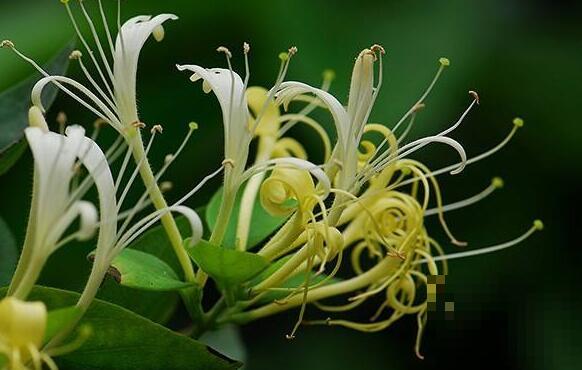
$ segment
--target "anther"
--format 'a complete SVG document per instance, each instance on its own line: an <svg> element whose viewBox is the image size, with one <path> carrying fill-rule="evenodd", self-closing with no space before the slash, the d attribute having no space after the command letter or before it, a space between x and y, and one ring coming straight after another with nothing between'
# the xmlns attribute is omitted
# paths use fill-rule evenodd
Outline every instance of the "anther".
<svg viewBox="0 0 582 370"><path fill-rule="evenodd" d="M6 48L4 47L12 48L12 50L15 46L13 42L9 40L3 40L0 44L0 48Z"/></svg>
<svg viewBox="0 0 582 370"><path fill-rule="evenodd" d="M222 166L226 167L227 165L233 168L235 164L235 162L234 160L230 158L223 159Z"/></svg>
<svg viewBox="0 0 582 370"><path fill-rule="evenodd" d="M141 129L145 128L146 127L145 123L138 121L136 121L131 124L131 125L136 128Z"/></svg>
<svg viewBox="0 0 582 370"><path fill-rule="evenodd" d="M93 124L94 128L99 128L104 126L107 125L107 122L101 118L99 118L95 120Z"/></svg>
<svg viewBox="0 0 582 370"><path fill-rule="evenodd" d="M166 192L170 191L173 187L173 183L170 181L164 181L159 184L159 187L162 192Z"/></svg>
<svg viewBox="0 0 582 370"><path fill-rule="evenodd" d="M372 52L382 54L380 55L384 55L386 54L385 50L382 46L378 44L375 44L371 46L370 49Z"/></svg>
<svg viewBox="0 0 582 370"><path fill-rule="evenodd" d="M544 226L543 222L541 220L537 219L538 220L535 220L533 224L535 229L539 231L543 230Z"/></svg>
<svg viewBox="0 0 582 370"><path fill-rule="evenodd" d="M171 162L174 158L175 157L171 154L167 154L164 159L165 164L167 164Z"/></svg>
<svg viewBox="0 0 582 370"><path fill-rule="evenodd" d="M82 58L82 52L78 50L73 50L69 56L69 59L72 60L78 60Z"/></svg>
<svg viewBox="0 0 582 370"><path fill-rule="evenodd" d="M163 127L160 125L158 124L153 126L150 132L153 134L156 133L156 132L161 134L163 131Z"/></svg>
<svg viewBox="0 0 582 370"><path fill-rule="evenodd" d="M412 108L412 112L416 112L415 113L425 108L427 106L423 103L418 103Z"/></svg>
<svg viewBox="0 0 582 370"><path fill-rule="evenodd" d="M220 46L215 50L220 53L224 53L228 58L232 58L232 54L229 50L229 49L223 46Z"/></svg>
<svg viewBox="0 0 582 370"><path fill-rule="evenodd" d="M494 177L492 180L492 186L497 189L499 189L503 187L504 186L504 182L502 178L500 177Z"/></svg>
<svg viewBox="0 0 582 370"><path fill-rule="evenodd" d="M332 81L335 79L336 75L334 70L330 69L327 69L323 71L322 75L324 80L327 81Z"/></svg>
<svg viewBox="0 0 582 370"><path fill-rule="evenodd" d="M248 54L250 51L250 45L246 42L244 42L243 45L243 50L244 54Z"/></svg>
<svg viewBox="0 0 582 370"><path fill-rule="evenodd" d="M189 129L193 131L198 129L199 127L199 125L195 122L190 122L188 126L189 126Z"/></svg>
<svg viewBox="0 0 582 370"><path fill-rule="evenodd" d="M285 52L281 52L280 54L279 52L278 58L283 62L287 61L289 58L289 54Z"/></svg>
<svg viewBox="0 0 582 370"><path fill-rule="evenodd" d="M523 127L524 123L524 120L518 117L517 117L513 119L513 123L516 127L520 128Z"/></svg>
<svg viewBox="0 0 582 370"><path fill-rule="evenodd" d="M160 24L153 29L152 34L152 35L157 42L162 42L165 36L165 30L163 26L163 25Z"/></svg>
<svg viewBox="0 0 582 370"><path fill-rule="evenodd" d="M61 0L59 1L63 4L68 4L69 2L69 0Z"/></svg>
<svg viewBox="0 0 582 370"><path fill-rule="evenodd" d="M479 103L480 105L480 99L478 93L472 90L471 89L468 93L474 98L478 105Z"/></svg>
<svg viewBox="0 0 582 370"><path fill-rule="evenodd" d="M448 58L442 57L439 59L439 63L444 67L450 66L450 60Z"/></svg>
<svg viewBox="0 0 582 370"><path fill-rule="evenodd" d="M65 126L68 120L67 115L62 111L61 111L57 114L56 121L60 126Z"/></svg>

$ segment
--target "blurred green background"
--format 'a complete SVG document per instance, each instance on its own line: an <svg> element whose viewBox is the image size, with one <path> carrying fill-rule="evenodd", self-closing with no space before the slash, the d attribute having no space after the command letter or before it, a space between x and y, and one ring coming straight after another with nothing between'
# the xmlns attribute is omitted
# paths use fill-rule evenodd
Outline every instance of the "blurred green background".
<svg viewBox="0 0 582 370"><path fill-rule="evenodd" d="M486 246L513 238L528 228L535 217L543 219L547 228L521 245L500 253L452 262L444 297L455 302L454 318L448 321L441 312L432 314L423 342L424 362L414 357L415 319L408 317L383 333L365 334L337 328L304 327L293 342L285 340L298 312L283 314L244 327L241 332L248 351L247 370L280 369L441 369L453 366L475 369L582 369L582 330L579 265L582 256L579 234L582 181L582 126L579 110L582 93L582 5L579 1L505 0L475 1L460 0L407 2L371 0L347 1L170 1L138 0L122 2L124 19L136 14L176 13L181 19L166 26L166 38L161 45L151 41L143 51L139 82L140 117L149 124L161 123L166 131L154 146L153 163L160 164L165 154L177 146L187 130L187 123L195 119L201 127L167 177L176 184L169 198L178 197L220 164L222 140L221 116L214 97L205 95L174 68L174 63L194 63L209 67L224 66L223 57L214 51L221 44L235 51L235 66L242 72L241 42L251 43L251 84L270 86L278 68L277 53L295 44L300 51L291 66L288 78L318 84L325 67L337 71L331 91L346 101L352 62L360 50L376 42L386 47L385 82L371 119L390 126L413 104L433 76L441 56L449 57L452 63L428 101L413 132L416 137L437 132L455 120L469 101L467 90L478 90L482 103L455 134L470 154L477 154L499 142L510 129L513 116L522 116L527 123L508 147L495 156L466 169L461 175L441 178L445 200L454 201L479 192L497 174L505 179L506 187L479 205L449 214L448 219L458 237L469 242L471 247ZM20 50L43 63L73 37L73 30L59 1L25 1L0 3L0 39L11 38ZM24 237L31 185L32 163L29 153L1 180L0 216L4 218L20 241ZM75 290L82 282L74 277L87 268L82 248L72 248L53 257L43 282ZM0 55L0 91L29 76L32 68L4 50ZM72 123L90 124L94 118L60 95L49 117L66 110ZM456 159L449 150L433 146L415 156L434 168ZM192 207L205 204L217 185L216 181L191 202ZM435 223L429 231L443 242L447 239ZM65 271L55 260L63 258L72 261ZM319 318L327 316L312 309L306 317ZM309 131L295 133L310 143ZM112 13L116 2L105 0ZM319 115L331 127L327 114ZM366 311L359 318L370 317Z"/></svg>

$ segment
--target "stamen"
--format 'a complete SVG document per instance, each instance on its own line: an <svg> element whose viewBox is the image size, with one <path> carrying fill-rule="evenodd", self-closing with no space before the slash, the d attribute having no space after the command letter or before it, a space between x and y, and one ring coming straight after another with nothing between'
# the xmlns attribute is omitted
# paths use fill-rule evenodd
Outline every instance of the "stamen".
<svg viewBox="0 0 582 370"><path fill-rule="evenodd" d="M533 234L534 232L543 230L544 226L542 220L535 220L531 228L522 235L513 240L493 246L478 249L474 250L455 253L440 256L436 256L431 259L434 261L449 260L474 256L486 254L494 252L511 247L523 241ZM415 261L414 264L419 264L426 263L429 261L426 259L420 259L422 260Z"/></svg>
<svg viewBox="0 0 582 370"><path fill-rule="evenodd" d="M499 177L495 177L492 181L490 185L485 189L476 195L461 201L445 205L440 209L436 208L430 209L425 212L425 217L437 214L440 212L445 212L462 208L471 205L480 201L486 198L496 190L502 188L504 184L502 179Z"/></svg>
<svg viewBox="0 0 582 370"><path fill-rule="evenodd" d="M152 135L151 135L145 150L145 154L136 165L136 167L133 172L128 181L121 195L118 200L117 212L119 212L126 197L135 179L139 173L141 167L147 159L150 150L157 132L156 130L152 130Z"/></svg>
<svg viewBox="0 0 582 370"><path fill-rule="evenodd" d="M303 320L306 308L307 300L307 295L309 291L309 283L311 276L311 270L313 266L313 257L308 259L307 266L307 270L305 279L301 306L299 316L295 324L291 333L286 335L286 338L289 340L294 339L297 331Z"/></svg>
<svg viewBox="0 0 582 370"><path fill-rule="evenodd" d="M113 125L120 124L115 116L93 93L77 82L69 78L62 76L51 76L33 60L20 52L11 41L6 40L1 43L1 47L8 47L13 51L21 58L30 64L46 78L39 80L33 89L32 95L33 103L43 110L45 110L40 99L40 93L48 81L51 82L74 99L99 117L109 122ZM70 90L61 84L61 82L71 85L79 90L84 94L102 110L102 112L92 106Z"/></svg>
<svg viewBox="0 0 582 370"><path fill-rule="evenodd" d="M194 130L196 130L198 126L194 121L189 124L189 130L186 136L174 154L169 154L165 157L163 166L155 176L154 178L155 182L154 183L158 182L165 172L173 162L180 154L186 145ZM136 213L144 207L144 202L149 199L148 195L151 188L147 187L144 192L129 214L127 223L129 223ZM164 183L160 184L161 187Z"/></svg>
<svg viewBox="0 0 582 370"><path fill-rule="evenodd" d="M74 50L69 57L69 59L74 60L78 60L81 68L84 74L87 79L97 91L104 100L108 103L110 108L115 111L117 108L113 101L111 100L110 96L114 98L114 95L109 86L106 86L106 89L108 89L109 96L103 91L97 83L92 77L85 66L82 60L82 53L78 50Z"/></svg>
<svg viewBox="0 0 582 370"><path fill-rule="evenodd" d="M103 63L105 66L106 70L113 85L115 85L115 78L112 71L102 46L100 40L93 22L91 18L87 12L85 8L83 0L80 0L79 3L82 11L86 19L89 26Z"/></svg>
<svg viewBox="0 0 582 370"><path fill-rule="evenodd" d="M231 63L230 59L232 58L232 54L227 48L223 46L219 46L216 50L217 52L225 54L227 63L231 76L230 96L229 100L228 123L232 122L233 114L234 109L233 108L234 90L235 82L235 75ZM225 126L225 137L229 137L229 132L230 124Z"/></svg>
<svg viewBox="0 0 582 370"><path fill-rule="evenodd" d="M70 7L68 2L64 3L68 15L70 19L75 31L81 42L87 51L100 77L103 82L109 89L111 88L92 50L83 36L73 15ZM111 81L113 82L113 78Z"/></svg>
<svg viewBox="0 0 582 370"><path fill-rule="evenodd" d="M513 125L512 129L502 141L494 147L489 150L482 153L474 157L467 159L465 166L475 163L488 157L494 154L503 148L512 138L515 134L518 129L524 125L524 121L520 118L515 118L513 121ZM427 177L435 177L442 174L446 173L458 167L460 163L450 165L426 174ZM417 178L412 178L407 180L406 180L399 184L398 187L410 184L417 180Z"/></svg>
<svg viewBox="0 0 582 370"><path fill-rule="evenodd" d="M115 57L115 50L112 38L107 20L102 4L102 0L98 0L98 2L100 13L102 19L103 27L105 30L110 49L110 50L112 57Z"/></svg>
<svg viewBox="0 0 582 370"><path fill-rule="evenodd" d="M157 124L152 127L151 131L150 131L152 135L156 132L161 134L163 131L163 127L161 125Z"/></svg>
<svg viewBox="0 0 582 370"><path fill-rule="evenodd" d="M403 117L399 120L392 130L394 133L402 123L414 112L416 108L419 104L423 103L426 98L430 93L435 85L444 69L450 65L449 59L445 58L440 58L439 61L440 65L433 79L425 91L418 100L412 107L409 111L405 113Z"/></svg>
<svg viewBox="0 0 582 370"><path fill-rule="evenodd" d="M245 77L243 87L243 94L241 94L241 100L239 101L239 105L242 105L246 94L244 92L247 90L248 84L250 77L250 69L249 64L248 55L250 51L250 46L247 42L243 42L243 49L245 68Z"/></svg>
<svg viewBox="0 0 582 370"><path fill-rule="evenodd" d="M272 100L279 87L283 81L286 75L290 62L291 58L296 54L298 49L294 46L289 48L287 53L280 53L279 58L281 62L280 68L274 85L269 91L264 103L255 120L254 125L251 130L252 134L258 126L263 116L266 111L269 104Z"/></svg>
<svg viewBox="0 0 582 370"><path fill-rule="evenodd" d="M115 185L115 192L117 193L123 177L125 173L127 167L132 154L132 150L129 146L126 151L126 154L122 163L122 165L118 173L118 174Z"/></svg>

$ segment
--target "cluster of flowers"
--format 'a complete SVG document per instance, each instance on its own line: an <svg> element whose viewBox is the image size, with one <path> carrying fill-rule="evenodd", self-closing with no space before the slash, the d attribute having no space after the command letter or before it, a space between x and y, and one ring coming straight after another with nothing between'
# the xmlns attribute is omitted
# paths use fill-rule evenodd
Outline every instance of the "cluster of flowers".
<svg viewBox="0 0 582 370"><path fill-rule="evenodd" d="M239 193L240 203L234 249L246 251L256 198L268 213L288 220L256 253L271 263L270 273L261 280L247 283L246 295L223 309L219 302L212 312L216 323L243 323L295 307L301 307L299 318L288 338L292 338L303 321L306 304L312 303L323 311L338 312L354 309L370 298L383 296L376 316L368 323L329 319L311 323L339 325L365 331L381 331L407 314L417 315L419 331L416 349L419 355L420 337L427 318L428 302L435 299L434 277L447 273L446 260L504 249L521 241L543 225L538 221L518 239L492 247L449 254L429 235L424 223L426 217L436 215L453 244L464 245L451 234L443 215L446 211L463 207L485 198L503 183L498 177L481 193L458 203L443 205L437 175L462 172L463 168L495 153L508 142L524 121L516 119L509 135L497 147L469 159L460 143L448 136L480 100L475 92L470 92L471 104L451 127L435 135L405 142L418 112L449 61L442 57L435 77L421 97L391 130L383 124L368 122L382 82L383 47L376 45L362 51L356 58L346 107L328 92L334 73L326 72L320 89L300 82L284 82L295 48L280 55L280 70L273 88L248 87L250 45L243 44L246 72L244 80L231 67L232 52L222 46L217 50L224 54L229 68L206 68L196 65L178 65L178 70L190 72L191 82L202 80L204 92L214 92L221 106L224 128L224 160L221 166L173 204L167 204L163 194L169 183L160 181L168 167L174 162L198 126L192 122L185 138L156 174L148 163L148 153L162 126L154 125L147 143L141 137L146 126L139 118L136 97L136 77L140 50L151 35L159 42L164 38L163 22L177 19L176 15L138 16L121 24L117 15L118 34L114 43L102 4L98 1L106 41L101 42L96 25L81 0L78 7L90 30L93 41L83 35L68 1L62 1L92 65L93 72L85 65L82 51L74 51L70 58L78 63L87 80L86 86L66 76L50 75L8 41L1 42L45 76L34 86L26 136L34 158L34 182L29 224L20 261L5 299L0 302L0 352L6 356L11 368L41 368L43 362L52 368L56 367L48 355L58 351L59 342L42 344L47 309L40 302L25 303L49 256L71 240L90 240L98 230L92 270L77 306L84 312L89 308L114 258L154 223L161 221L182 268L184 279L202 290L208 275L194 267L183 246L185 235L181 235L171 213L183 213L191 224L190 244L195 245L203 237L202 223L196 212L183 204L209 180L222 173L224 178L221 206L209 243L221 246ZM51 83L97 116L98 122L90 138L81 126L70 125L60 133L48 130L40 93ZM433 171L408 155L432 143L446 144L459 153L459 163ZM324 163L315 164L307 160L307 150L295 139L285 135L297 123L311 127L322 140ZM337 139L334 144L322 125L310 116L316 108L330 111ZM105 123L117 131L120 137L105 151L96 143L100 129ZM124 202L139 175L146 190L136 203L126 207ZM98 207L83 199L94 184L99 197ZM346 304L335 306L321 301L335 297L348 297ZM255 157L250 164L249 148L253 139L258 143ZM118 174L113 175L110 165L123 157ZM291 103L305 105L296 113L286 113ZM281 299L264 299L273 291L283 292ZM77 218L80 224L78 231L65 235ZM154 211L145 217L137 216L153 204ZM290 287L285 282L299 277L300 283Z"/></svg>

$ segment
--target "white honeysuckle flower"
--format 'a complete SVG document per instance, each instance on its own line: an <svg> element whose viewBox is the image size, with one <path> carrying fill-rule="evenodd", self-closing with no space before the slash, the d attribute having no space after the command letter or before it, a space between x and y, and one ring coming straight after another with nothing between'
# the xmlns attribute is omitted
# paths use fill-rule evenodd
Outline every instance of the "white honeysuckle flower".
<svg viewBox="0 0 582 370"><path fill-rule="evenodd" d="M82 144L77 138L84 135L84 129L78 126L71 129L66 136L51 132L45 132L42 128L30 127L25 129L25 134L34 158L34 182L31 209L22 260L15 275L15 283L21 287L14 292L17 296L24 298L38 277L41 268L51 254L65 243L73 239L86 240L92 237L98 223L98 212L91 203L76 199L71 192L70 184L76 172L75 162L81 157ZM63 239L63 235L77 217L80 221L79 230Z"/></svg>
<svg viewBox="0 0 582 370"><path fill-rule="evenodd" d="M54 76L47 73L35 62L17 50L12 42L4 42L1 46L11 48L18 55L31 64L43 74L44 78L38 81L31 93L32 102L44 113L44 109L41 99L41 95L47 84L53 83L78 102L97 116L110 124L123 135L127 129L139 123L136 88L137 69L141 50L148 38L152 36L158 41L162 41L164 34L163 23L169 20L177 20L177 16L173 14L162 14L154 17L148 16L137 16L128 20L120 27L114 45L103 10L101 9L102 21L107 33L107 41L111 55L106 55L100 39L96 32L94 24L81 1L79 5L82 9L86 19L90 26L92 36L97 46L98 52L92 50L79 28L68 3L65 4L75 30L88 55L96 72L90 72L83 61L84 57L82 51L76 50L70 54L70 59L78 61L88 83L84 84L66 76Z"/></svg>
<svg viewBox="0 0 582 370"><path fill-rule="evenodd" d="M154 31L162 29L162 24L169 20L178 20L177 16L173 14L163 14L153 17L147 16L137 16L125 22L121 29L121 33L117 38L115 47L114 72L114 91L121 121L127 123L138 121L138 117L136 97L136 82L139 57L142 48L150 35L159 33L154 34ZM156 40L160 42L163 37L155 36Z"/></svg>
<svg viewBox="0 0 582 370"><path fill-rule="evenodd" d="M239 75L234 71L227 69L215 68L207 69L197 65L178 65L177 67L181 72L186 70L193 73L190 79L193 83L202 79L202 87L205 93L214 92L219 102L222 111L224 131L224 155L226 163L232 164L234 181L238 181L238 177L242 175L247 161L249 146L253 136L248 124L249 118L249 111L247 103L245 84Z"/></svg>

